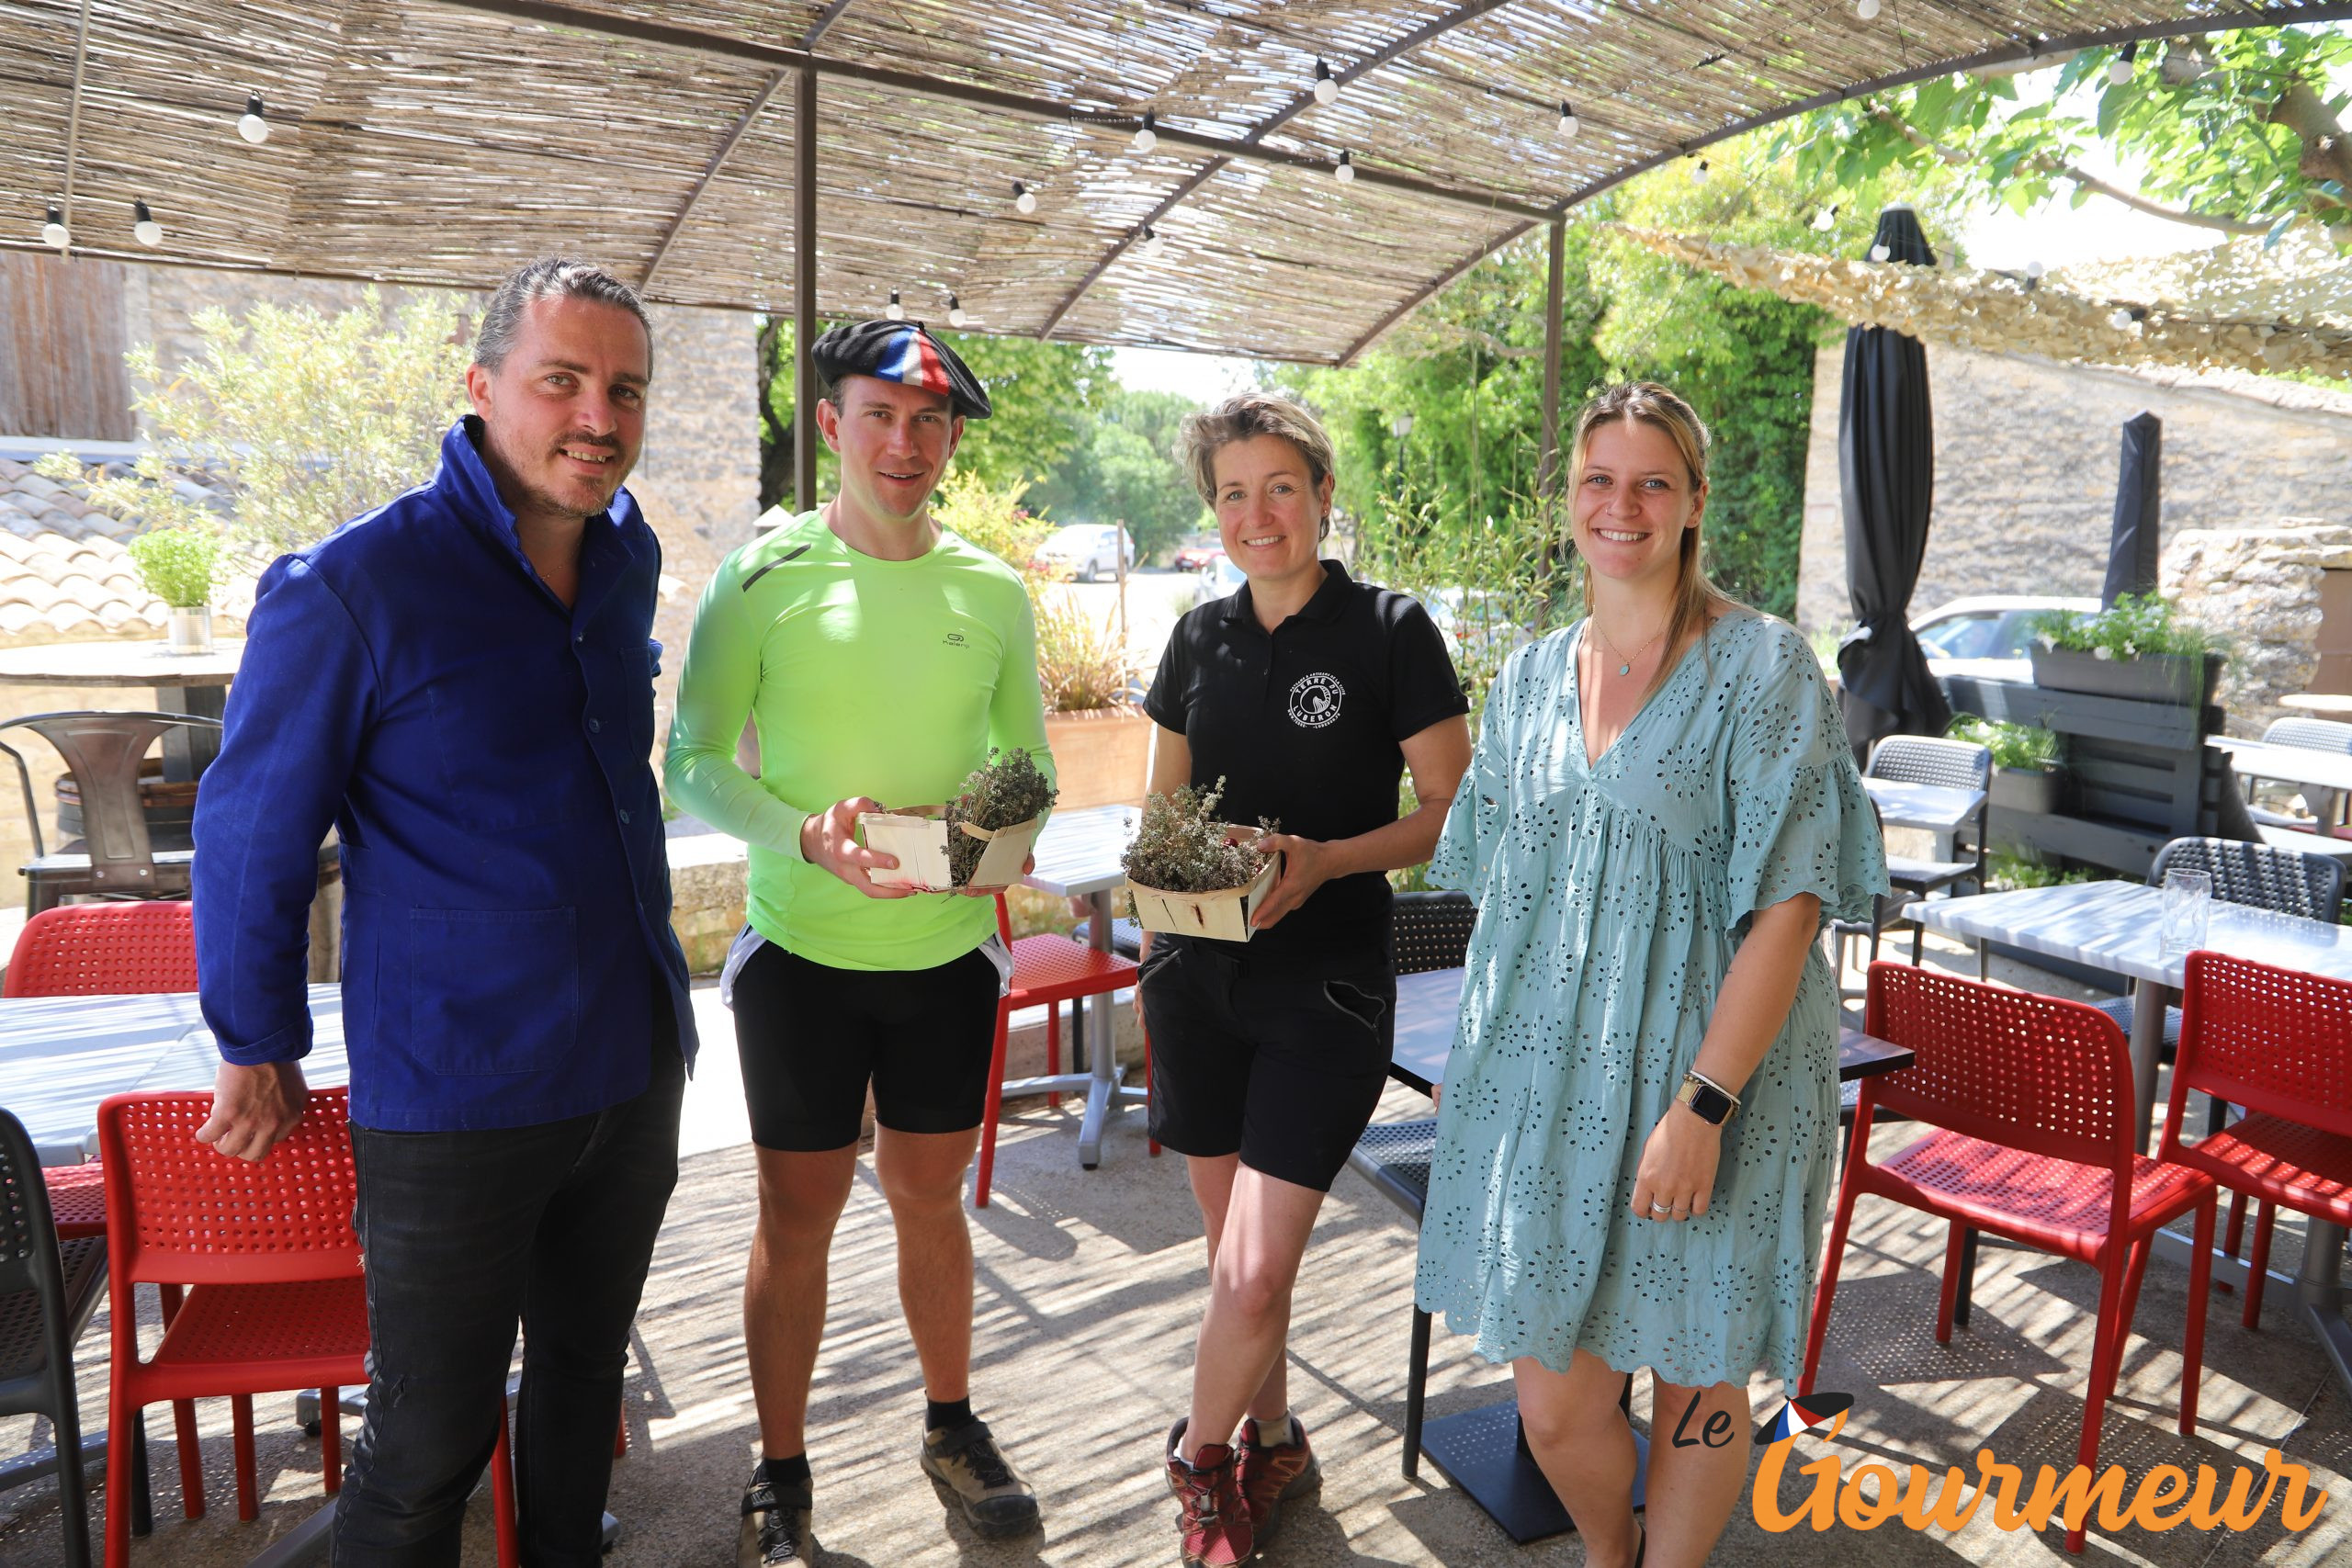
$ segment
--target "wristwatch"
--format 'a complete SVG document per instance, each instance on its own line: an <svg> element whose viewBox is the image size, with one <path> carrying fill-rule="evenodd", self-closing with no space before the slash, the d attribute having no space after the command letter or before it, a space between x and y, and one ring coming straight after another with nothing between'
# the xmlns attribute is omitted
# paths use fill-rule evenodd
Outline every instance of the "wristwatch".
<svg viewBox="0 0 2352 1568"><path fill-rule="evenodd" d="M1698 1117L1713 1125L1720 1126L1737 1111L1740 1102L1736 1096L1694 1070L1686 1074L1674 1098L1687 1107Z"/></svg>

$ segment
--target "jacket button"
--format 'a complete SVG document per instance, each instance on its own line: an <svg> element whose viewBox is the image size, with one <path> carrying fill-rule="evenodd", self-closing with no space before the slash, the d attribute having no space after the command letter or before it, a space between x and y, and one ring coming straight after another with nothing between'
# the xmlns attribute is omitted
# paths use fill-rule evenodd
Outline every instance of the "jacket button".
<svg viewBox="0 0 2352 1568"><path fill-rule="evenodd" d="M587 727L591 733L601 733L601 724L598 719L592 717L587 722Z"/></svg>
<svg viewBox="0 0 2352 1568"><path fill-rule="evenodd" d="M622 808L618 813L618 819L624 824L629 823L631 817L630 811Z"/></svg>

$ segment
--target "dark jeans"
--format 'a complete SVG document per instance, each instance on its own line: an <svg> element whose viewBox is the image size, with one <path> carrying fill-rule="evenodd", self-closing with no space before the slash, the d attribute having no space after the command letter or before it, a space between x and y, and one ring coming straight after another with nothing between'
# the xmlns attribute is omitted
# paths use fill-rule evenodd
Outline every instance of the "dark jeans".
<svg viewBox="0 0 2352 1568"><path fill-rule="evenodd" d="M359 1195L356 1223L365 1258L371 1338L369 1403L336 1509L333 1556L339 1568L455 1568L464 1506L494 1448L501 1401L520 1318L526 1352L514 1443L524 1563L591 1566L600 1562L600 1529L619 1416L627 1345L666 1202L675 1183L683 1066L673 1043L655 1044L652 1081L641 1095L596 1114L511 1130L416 1134L352 1128Z"/></svg>

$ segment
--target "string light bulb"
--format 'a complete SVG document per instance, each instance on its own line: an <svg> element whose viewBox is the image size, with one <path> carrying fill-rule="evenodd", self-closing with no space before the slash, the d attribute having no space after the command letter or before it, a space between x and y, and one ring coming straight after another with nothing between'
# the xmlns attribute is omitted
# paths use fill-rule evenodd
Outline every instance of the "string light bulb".
<svg viewBox="0 0 2352 1568"><path fill-rule="evenodd" d="M960 300L956 295L951 293L949 297L948 321L951 327L961 328L967 324L967 315L960 304Z"/></svg>
<svg viewBox="0 0 2352 1568"><path fill-rule="evenodd" d="M1145 111L1140 125L1134 134L1131 143L1135 151L1141 153L1149 153L1157 145L1156 117L1152 111Z"/></svg>
<svg viewBox="0 0 2352 1568"><path fill-rule="evenodd" d="M1318 56L1315 63L1313 96L1318 105L1328 106L1333 103L1339 95L1339 84L1325 61Z"/></svg>
<svg viewBox="0 0 2352 1568"><path fill-rule="evenodd" d="M2112 85L2120 86L2129 85L2133 76L2138 45L2136 40L2126 44L2120 57L2109 63L2107 73L2108 80Z"/></svg>
<svg viewBox="0 0 2352 1568"><path fill-rule="evenodd" d="M52 204L47 209L45 220L40 234L42 242L52 248L62 251L67 248L71 241L71 235L64 223L61 209Z"/></svg>
<svg viewBox="0 0 2352 1568"><path fill-rule="evenodd" d="M163 237L162 225L154 218L149 206L143 199L134 201L133 236L141 245L152 248L159 244Z"/></svg>
<svg viewBox="0 0 2352 1568"><path fill-rule="evenodd" d="M1558 134L1565 138L1574 138L1580 130L1580 121L1568 101L1564 99L1560 104L1557 126Z"/></svg>
<svg viewBox="0 0 2352 1568"><path fill-rule="evenodd" d="M1881 0L1857 0L1856 10L1860 18L1865 21L1874 20L1881 12Z"/></svg>
<svg viewBox="0 0 2352 1568"><path fill-rule="evenodd" d="M905 313L899 291L894 289L890 292L885 312L886 318L894 321L903 320Z"/></svg>
<svg viewBox="0 0 2352 1568"><path fill-rule="evenodd" d="M1711 173L1709 162L1702 158L1699 162L1692 173L1692 180L1696 183L1705 184L1711 177Z"/></svg>
<svg viewBox="0 0 2352 1568"><path fill-rule="evenodd" d="M1874 262L1887 262L1891 257L1891 248L1883 243L1873 243L1869 252L1869 258Z"/></svg>
<svg viewBox="0 0 2352 1568"><path fill-rule="evenodd" d="M1142 230L1142 242L1147 255L1156 259L1164 254L1167 243L1165 234L1148 223Z"/></svg>
<svg viewBox="0 0 2352 1568"><path fill-rule="evenodd" d="M2129 330L2133 321L2132 313L2126 308L2120 307L2109 313L2108 320L2110 326L2120 331Z"/></svg>
<svg viewBox="0 0 2352 1568"><path fill-rule="evenodd" d="M1343 183L1351 182L1355 177L1355 171L1351 158L1351 151L1342 151L1333 171L1336 178Z"/></svg>
<svg viewBox="0 0 2352 1568"><path fill-rule="evenodd" d="M1034 214L1037 208L1037 199L1022 180L1012 180L1013 203L1017 211L1024 216Z"/></svg>
<svg viewBox="0 0 2352 1568"><path fill-rule="evenodd" d="M1834 229L1838 209L1835 204L1817 212L1812 221L1811 226L1815 231L1826 233Z"/></svg>
<svg viewBox="0 0 2352 1568"><path fill-rule="evenodd" d="M244 111L236 121L236 130L241 138L250 144L259 145L267 141L271 129L266 118L263 96L257 93L250 93Z"/></svg>

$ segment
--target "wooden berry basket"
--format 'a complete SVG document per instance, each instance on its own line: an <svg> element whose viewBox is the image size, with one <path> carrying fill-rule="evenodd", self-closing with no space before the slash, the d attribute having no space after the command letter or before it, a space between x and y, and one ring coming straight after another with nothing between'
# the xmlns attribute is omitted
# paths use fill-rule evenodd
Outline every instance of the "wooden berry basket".
<svg viewBox="0 0 2352 1568"><path fill-rule="evenodd" d="M955 892L949 863L949 835L955 830L988 841L968 886L986 887L1008 886L1019 881L1025 863L1042 829L1043 817L993 830L965 824L953 829L945 818L944 807L929 806L861 814L859 829L865 847L898 859L897 869L873 871L870 880L880 886L907 886L928 892Z"/></svg>
<svg viewBox="0 0 2352 1568"><path fill-rule="evenodd" d="M1137 922L1147 931L1233 942L1248 942L1254 932L1250 921L1281 874L1282 858L1279 852L1271 855L1249 883L1237 887L1197 893L1172 892L1148 887L1130 879L1125 885Z"/></svg>

